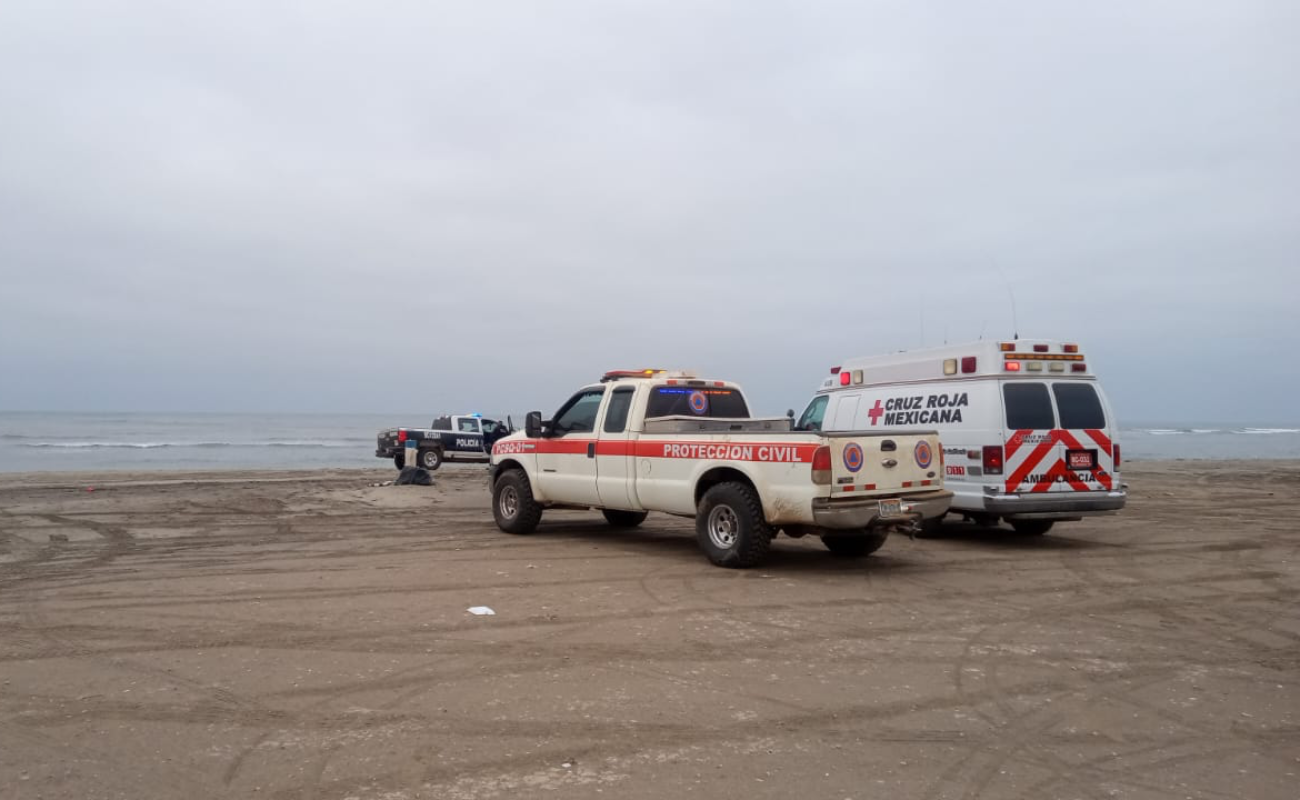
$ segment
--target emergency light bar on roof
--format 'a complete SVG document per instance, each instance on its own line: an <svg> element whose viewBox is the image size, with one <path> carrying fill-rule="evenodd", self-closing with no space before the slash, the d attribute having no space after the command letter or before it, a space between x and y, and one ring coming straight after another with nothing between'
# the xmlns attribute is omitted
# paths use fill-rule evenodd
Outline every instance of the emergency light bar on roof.
<svg viewBox="0 0 1300 800"><path fill-rule="evenodd" d="M902 382L922 382L940 379L969 379L1012 373L1026 374L1065 373L1080 376L1089 372L1079 345L1050 340L1031 339L1008 341L981 341L930 348L923 350L853 359L830 367L830 377L823 382L823 389L892 384Z"/></svg>
<svg viewBox="0 0 1300 800"><path fill-rule="evenodd" d="M693 373L683 370L670 371L663 369L643 369L641 370L612 370L605 373L601 378L601 382L606 382L629 378L662 378L667 377L689 379L698 377Z"/></svg>

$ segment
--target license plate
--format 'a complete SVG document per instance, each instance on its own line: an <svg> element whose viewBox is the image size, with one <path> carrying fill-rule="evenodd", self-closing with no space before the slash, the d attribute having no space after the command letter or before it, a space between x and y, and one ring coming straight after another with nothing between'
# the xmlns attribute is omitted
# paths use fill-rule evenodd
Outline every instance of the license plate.
<svg viewBox="0 0 1300 800"><path fill-rule="evenodd" d="M1089 450L1072 450L1067 452L1067 462L1070 469L1079 470L1083 470L1092 469L1095 464L1095 457L1093 451Z"/></svg>
<svg viewBox="0 0 1300 800"><path fill-rule="evenodd" d="M897 499L879 500L879 516L883 518L889 518L902 516L901 504L901 500Z"/></svg>

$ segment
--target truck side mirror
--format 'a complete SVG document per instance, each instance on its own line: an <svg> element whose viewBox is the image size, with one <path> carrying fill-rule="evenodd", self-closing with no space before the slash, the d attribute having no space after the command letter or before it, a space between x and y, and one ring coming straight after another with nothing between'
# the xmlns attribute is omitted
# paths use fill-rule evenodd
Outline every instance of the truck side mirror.
<svg viewBox="0 0 1300 800"><path fill-rule="evenodd" d="M528 412L525 418L525 433L528 438L541 438L542 434L542 430L541 413L538 411Z"/></svg>

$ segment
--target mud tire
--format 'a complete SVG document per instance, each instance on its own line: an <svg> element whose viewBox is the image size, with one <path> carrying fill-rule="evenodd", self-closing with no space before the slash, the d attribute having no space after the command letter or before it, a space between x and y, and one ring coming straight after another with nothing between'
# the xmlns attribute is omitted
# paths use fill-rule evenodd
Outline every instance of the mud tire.
<svg viewBox="0 0 1300 800"><path fill-rule="evenodd" d="M866 556L880 549L888 538L889 530L874 530L866 533L854 534L825 534L821 536L822 543L835 556L847 558L856 558Z"/></svg>
<svg viewBox="0 0 1300 800"><path fill-rule="evenodd" d="M748 485L737 482L723 482L712 487L704 494L697 508L696 523L697 542L712 563L724 568L748 568L761 563L767 556L775 530L765 519L756 493Z"/></svg>
<svg viewBox="0 0 1300 800"><path fill-rule="evenodd" d="M1010 522L1013 529L1019 534L1040 536L1045 534L1053 528L1054 520L1042 520L1032 519L1030 520L1015 520Z"/></svg>
<svg viewBox="0 0 1300 800"><path fill-rule="evenodd" d="M502 473L497 479L493 487L493 498L492 503L494 519L499 529L507 533L522 535L532 533L536 528L542 515L542 507L534 499L529 481L522 469L511 469Z"/></svg>
<svg viewBox="0 0 1300 800"><path fill-rule="evenodd" d="M640 512L624 510L604 509L602 512L604 517L611 526L618 528L632 528L640 525L648 516L647 512Z"/></svg>

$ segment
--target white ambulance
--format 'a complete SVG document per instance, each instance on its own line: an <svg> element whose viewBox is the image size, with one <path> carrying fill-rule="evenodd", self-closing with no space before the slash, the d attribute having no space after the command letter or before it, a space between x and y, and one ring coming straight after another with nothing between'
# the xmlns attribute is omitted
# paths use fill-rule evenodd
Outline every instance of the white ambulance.
<svg viewBox="0 0 1300 800"><path fill-rule="evenodd" d="M1056 521L1078 520L1087 515L1114 513L1125 505L1127 492L1119 477L1120 451L1113 414L1087 359L1076 344L1040 339L1019 339L1012 341L986 341L849 360L833 368L795 426L798 430L820 431L937 429L940 436L947 488L955 493L950 511L989 526L1002 519L1024 534L1045 534ZM933 532L939 519L927 526Z"/></svg>

